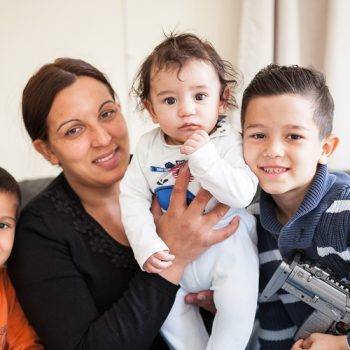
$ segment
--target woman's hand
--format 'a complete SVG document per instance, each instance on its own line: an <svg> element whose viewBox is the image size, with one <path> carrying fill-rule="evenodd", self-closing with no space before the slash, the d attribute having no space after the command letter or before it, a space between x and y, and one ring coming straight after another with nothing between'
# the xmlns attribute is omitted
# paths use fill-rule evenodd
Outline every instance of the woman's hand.
<svg viewBox="0 0 350 350"><path fill-rule="evenodd" d="M213 298L213 291L209 290L205 290L197 293L190 293L185 296L185 303L188 304L193 304L205 309L210 312L214 314L216 313L216 309Z"/></svg>
<svg viewBox="0 0 350 350"><path fill-rule="evenodd" d="M346 336L337 336L326 334L318 333L314 333L304 340L300 339L294 344L291 350L302 350L306 349L315 350L347 350L349 349Z"/></svg>
<svg viewBox="0 0 350 350"><path fill-rule="evenodd" d="M152 210L158 233L170 249L170 253L175 255L175 259L171 267L166 269L160 273L161 275L174 283L179 283L184 269L187 264L195 259L213 244L220 242L227 238L236 231L239 224L239 217L235 217L230 224L223 228L214 231L213 227L225 214L229 208L225 205L219 203L213 210L204 215L204 210L208 202L212 196L208 191L201 189L188 207L186 203L186 193L189 181L190 173L187 163L180 171L175 183L167 212L162 214L159 204L156 199L153 201Z"/></svg>

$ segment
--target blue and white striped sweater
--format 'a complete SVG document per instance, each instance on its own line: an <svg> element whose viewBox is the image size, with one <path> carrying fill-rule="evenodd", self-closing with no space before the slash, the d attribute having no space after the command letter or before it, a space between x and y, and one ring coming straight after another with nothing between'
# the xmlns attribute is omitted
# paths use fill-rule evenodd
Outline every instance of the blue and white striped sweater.
<svg viewBox="0 0 350 350"><path fill-rule="evenodd" d="M302 203L293 218L284 226L279 223L275 214L275 204L270 195L262 191L260 198L260 205L253 205L249 208L256 216L258 220L258 244L260 264L260 292L262 291L280 263L282 259L292 260L296 251L302 250L306 259L317 261L322 265L331 268L338 278L347 278L350 270L350 176L344 173L329 174L326 165L320 165L313 181ZM260 304L258 310L258 316L260 323L260 344L262 350L289 350L293 342L294 334L305 318L311 313L312 309L304 303L298 301L292 296L281 290L275 296L268 301Z"/></svg>

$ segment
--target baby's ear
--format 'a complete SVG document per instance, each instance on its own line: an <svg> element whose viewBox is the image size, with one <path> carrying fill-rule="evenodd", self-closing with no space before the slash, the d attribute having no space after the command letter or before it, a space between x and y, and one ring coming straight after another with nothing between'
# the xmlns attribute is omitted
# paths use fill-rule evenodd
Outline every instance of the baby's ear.
<svg viewBox="0 0 350 350"><path fill-rule="evenodd" d="M321 152L318 163L321 164L327 164L330 158L336 149L339 143L339 137L335 135L329 135L323 139L321 148Z"/></svg>
<svg viewBox="0 0 350 350"><path fill-rule="evenodd" d="M40 139L37 139L33 141L33 145L37 152L39 153L47 160L53 165L57 165L59 164L59 160L57 158L55 154L52 150L48 142Z"/></svg>
<svg viewBox="0 0 350 350"><path fill-rule="evenodd" d="M145 100L144 99L143 104L145 108L149 113L151 117L153 122L157 124L159 121L157 116L155 112L151 101L147 100Z"/></svg>
<svg viewBox="0 0 350 350"><path fill-rule="evenodd" d="M230 91L229 87L226 87L220 97L219 111L219 115L222 114L226 114L226 112L228 105L228 100L230 95Z"/></svg>

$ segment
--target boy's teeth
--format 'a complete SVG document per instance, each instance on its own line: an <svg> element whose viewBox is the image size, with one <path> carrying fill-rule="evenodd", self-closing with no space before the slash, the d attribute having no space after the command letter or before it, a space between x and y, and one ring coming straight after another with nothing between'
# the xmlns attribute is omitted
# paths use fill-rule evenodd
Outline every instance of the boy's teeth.
<svg viewBox="0 0 350 350"><path fill-rule="evenodd" d="M284 168L264 168L264 171L271 174L276 174L281 173L286 171L286 169Z"/></svg>

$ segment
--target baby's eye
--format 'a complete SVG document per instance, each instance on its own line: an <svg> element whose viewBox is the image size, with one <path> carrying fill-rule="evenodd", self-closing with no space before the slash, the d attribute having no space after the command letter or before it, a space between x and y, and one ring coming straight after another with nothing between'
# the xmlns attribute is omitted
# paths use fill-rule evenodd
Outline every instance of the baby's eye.
<svg viewBox="0 0 350 350"><path fill-rule="evenodd" d="M4 230L9 228L10 226L8 224L0 222L0 230Z"/></svg>
<svg viewBox="0 0 350 350"><path fill-rule="evenodd" d="M164 102L169 105L172 105L176 103L176 99L173 97L168 97L164 99Z"/></svg>
<svg viewBox="0 0 350 350"><path fill-rule="evenodd" d="M292 135L288 135L287 138L291 140L298 140L302 139L302 136L295 134L290 134Z"/></svg>
<svg viewBox="0 0 350 350"><path fill-rule="evenodd" d="M67 136L73 136L80 132L82 129L82 127L75 127L71 128L67 131L66 131L64 135Z"/></svg>
<svg viewBox="0 0 350 350"><path fill-rule="evenodd" d="M207 96L203 93L197 93L195 96L195 98L197 101L201 101L205 99L206 97Z"/></svg>

